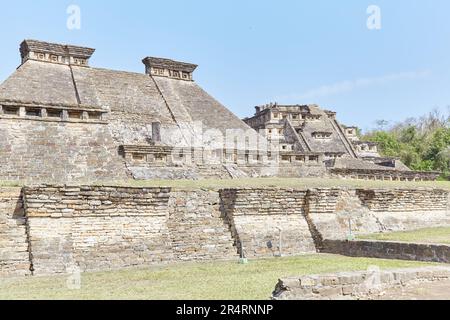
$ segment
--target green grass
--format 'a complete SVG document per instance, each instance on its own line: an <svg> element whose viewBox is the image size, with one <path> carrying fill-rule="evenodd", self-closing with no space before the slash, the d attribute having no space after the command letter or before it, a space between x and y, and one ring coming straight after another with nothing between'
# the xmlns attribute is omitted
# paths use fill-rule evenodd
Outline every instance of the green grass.
<svg viewBox="0 0 450 320"><path fill-rule="evenodd" d="M358 237L358 239L365 240L392 241L419 243L450 244L450 227L438 227L436 228L427 228L411 231L400 232L384 233L380 233L369 235L362 235Z"/></svg>
<svg viewBox="0 0 450 320"><path fill-rule="evenodd" d="M214 190L226 188L265 187L303 188L336 187L376 188L410 188L427 187L447 189L450 190L450 181L422 182L380 181L372 181L344 179L308 178L245 178L247 179L211 180L161 180L139 181L134 180L114 182L108 184L113 185L139 187L171 187L181 189L207 189Z"/></svg>
<svg viewBox="0 0 450 320"><path fill-rule="evenodd" d="M20 187L24 185L24 184L18 181L17 182L11 181L0 181L0 187Z"/></svg>
<svg viewBox="0 0 450 320"><path fill-rule="evenodd" d="M45 277L34 277L18 279L12 279L0 281L0 299L101 299L136 299L141 300L150 299L154 300L167 299L204 299L209 300L222 299L226 300L235 299L239 300L246 299L269 299L280 277L347 271L365 270L370 266L378 265L381 269L402 268L423 266L431 264L406 261L354 258L325 254L321 255L316 254L295 257L250 261L248 265L239 265L237 261L229 262L185 263L162 267L152 267L145 269L126 270L111 272L82 274L81 281L82 285L80 290L68 290L66 284L67 278L63 276Z"/></svg>
<svg viewBox="0 0 450 320"><path fill-rule="evenodd" d="M159 180L139 181L133 180L104 182L100 183L83 182L77 183L70 183L75 185L79 184L117 186L136 187L169 187L186 190L199 189L217 190L227 188L266 187L295 188L301 189L310 188L337 187L364 188L417 188L421 187L432 188L437 188L450 190L450 181L422 182L382 181L343 179L311 178L247 178L243 179L232 179L222 180L216 179L194 180ZM23 186L25 183L17 182L0 181L0 187L14 187Z"/></svg>

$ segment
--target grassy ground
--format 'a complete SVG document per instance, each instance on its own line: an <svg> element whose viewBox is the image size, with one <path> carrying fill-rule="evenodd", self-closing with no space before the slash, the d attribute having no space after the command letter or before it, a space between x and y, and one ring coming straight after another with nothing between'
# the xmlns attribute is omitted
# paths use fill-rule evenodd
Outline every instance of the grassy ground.
<svg viewBox="0 0 450 320"><path fill-rule="evenodd" d="M427 228L418 230L402 232L383 233L368 235L358 236L359 239L375 240L384 241L396 241L418 243L431 243L446 244L450 244L450 227L440 227L436 228Z"/></svg>
<svg viewBox="0 0 450 320"><path fill-rule="evenodd" d="M0 187L19 187L24 185L24 184L20 182L6 181L0 181Z"/></svg>
<svg viewBox="0 0 450 320"><path fill-rule="evenodd" d="M113 272L81 274L81 290L68 290L66 284L67 278L63 276L15 279L4 280L0 281L0 299L135 299L151 299L155 300L166 299L222 299L226 300L235 299L269 299L279 277L295 276L343 271L365 270L370 266L378 266L382 269L403 268L430 265L416 262L345 257L333 255L320 255L316 254L296 257L267 259L252 261L247 265L240 265L235 262L187 263L161 267L155 267L139 270L126 270Z"/></svg>
<svg viewBox="0 0 450 320"><path fill-rule="evenodd" d="M373 188L407 188L428 187L450 189L450 181L422 182L379 181L372 181L345 179L306 178L245 178L247 179L223 180L177 180L173 181L165 180L137 181L132 180L124 182L113 182L109 185L116 185L142 187L157 187L161 186L188 189L196 189L200 188L207 189L236 188L234 187L276 187L299 188L334 187L350 187Z"/></svg>
<svg viewBox="0 0 450 320"><path fill-rule="evenodd" d="M117 186L142 187L171 187L181 189L207 189L214 190L226 188L253 187L274 187L297 188L335 187L350 187L373 188L413 188L424 187L441 188L450 190L450 181L422 182L379 181L372 181L345 179L306 178L305 178L244 178L246 179L210 180L161 180L139 181L135 180L104 182L100 185ZM0 187L9 187L22 186L24 183L16 182L6 182L0 181ZM86 182L85 184L94 184Z"/></svg>

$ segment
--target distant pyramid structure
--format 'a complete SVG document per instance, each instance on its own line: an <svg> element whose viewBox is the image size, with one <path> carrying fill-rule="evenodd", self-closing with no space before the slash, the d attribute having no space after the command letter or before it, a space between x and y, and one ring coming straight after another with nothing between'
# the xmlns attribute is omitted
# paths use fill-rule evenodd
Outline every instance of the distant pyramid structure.
<svg viewBox="0 0 450 320"><path fill-rule="evenodd" d="M371 175L370 171L390 171L384 176L396 179L433 179L433 174L414 173L394 159L379 158L375 144L357 141L355 128L346 128L336 122L335 113L323 110L316 106L286 106L274 105L259 107L255 117L242 121L194 82L194 75L197 65L162 58L148 57L144 59L145 74L94 68L89 63L95 49L26 39L20 46L21 65L0 87L0 153L2 160L0 167L0 180L34 182L111 181L129 179L185 179L281 176L329 176L332 169L342 171L338 174L355 175L352 169L364 170L355 176Z"/></svg>

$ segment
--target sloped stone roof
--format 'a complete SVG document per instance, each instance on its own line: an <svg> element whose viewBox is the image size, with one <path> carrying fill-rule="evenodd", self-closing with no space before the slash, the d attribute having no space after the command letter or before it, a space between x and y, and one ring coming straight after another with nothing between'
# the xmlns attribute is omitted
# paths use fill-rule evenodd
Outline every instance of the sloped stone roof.
<svg viewBox="0 0 450 320"><path fill-rule="evenodd" d="M47 61L27 60L0 86L0 102L14 102L18 104L31 104L39 106L57 106L79 108L91 108L102 109L111 111L108 116L115 126L115 138L124 143L145 142L150 135L148 127L153 122L159 122L165 127L175 128L181 124L183 125L201 122L205 130L213 128L225 133L227 129L234 129L253 130L221 104L202 89L194 81L185 81L137 73L55 63ZM120 131L124 129L140 134L141 138L134 136L124 140L119 139ZM197 65L185 64L186 69L193 70ZM55 45L52 50L64 50L64 46ZM172 60L161 59L160 63L168 63Z"/></svg>
<svg viewBox="0 0 450 320"><path fill-rule="evenodd" d="M338 158L340 159L336 159L334 164L334 168L341 169L349 169L370 170L386 170L390 171L395 170L395 168L387 167L378 165L361 159L345 158Z"/></svg>
<svg viewBox="0 0 450 320"><path fill-rule="evenodd" d="M35 61L29 60L18 68L4 83L0 85L0 100L5 101L39 104L50 105L58 104L64 106L75 106L79 104L69 66Z"/></svg>
<svg viewBox="0 0 450 320"><path fill-rule="evenodd" d="M181 71L191 73L195 71L198 66L197 65L183 62L180 62L168 59L162 58L150 57L146 57L148 58L143 59L143 62L146 66L160 68L164 69L167 68L167 69Z"/></svg>
<svg viewBox="0 0 450 320"><path fill-rule="evenodd" d="M315 115L321 115L321 119L316 121L309 121L305 122L303 129L303 134L308 144L313 152L319 152L342 153L347 153L347 150L335 127L332 123L333 119L330 119L324 111L317 107L310 107L311 113ZM326 132L333 133L329 139L315 139L313 134L317 132Z"/></svg>
<svg viewBox="0 0 450 320"><path fill-rule="evenodd" d="M202 122L205 129L217 129L225 133L227 129L232 129L253 130L240 119L220 103L212 97L194 82L179 81L174 79L159 77L153 77L173 112L183 121L186 120Z"/></svg>
<svg viewBox="0 0 450 320"><path fill-rule="evenodd" d="M81 104L94 105L110 109L113 113L134 113L140 117L146 119L160 122L164 124L173 124L174 122L156 86L152 80L148 75L136 73L109 70L104 69L77 67L72 67L74 79L76 84L80 99Z"/></svg>

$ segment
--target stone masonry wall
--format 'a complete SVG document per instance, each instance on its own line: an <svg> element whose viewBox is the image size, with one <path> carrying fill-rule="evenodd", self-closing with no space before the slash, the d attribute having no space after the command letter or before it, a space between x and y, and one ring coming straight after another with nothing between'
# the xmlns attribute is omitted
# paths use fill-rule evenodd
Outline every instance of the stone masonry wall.
<svg viewBox="0 0 450 320"><path fill-rule="evenodd" d="M34 274L63 273L76 265L83 270L103 270L182 260L213 259L227 259L237 255L229 232L220 216L218 197L205 192L197 191L189 193L171 193L170 188L150 188L86 187L43 186L34 188L25 188L26 207L30 232L31 255Z"/></svg>
<svg viewBox="0 0 450 320"><path fill-rule="evenodd" d="M0 152L2 156L0 168L0 180L7 181L21 181L25 183L69 183L74 182L81 183L99 181L107 181L122 180L126 178L126 170L123 161L118 154L118 149L115 145L107 125L91 123L66 123L24 120L0 119Z"/></svg>
<svg viewBox="0 0 450 320"><path fill-rule="evenodd" d="M325 240L322 252L337 254L354 257L365 257L387 259L410 260L443 263L450 263L450 245L410 243L383 241L352 241L330 240Z"/></svg>
<svg viewBox="0 0 450 320"><path fill-rule="evenodd" d="M230 228L220 210L220 197L218 192L197 190L195 191L172 191L169 203L169 214L168 225L170 242L175 261L184 260L209 260L214 259L218 260L229 259L233 259L237 257L237 250L234 246L234 242L230 232Z"/></svg>
<svg viewBox="0 0 450 320"><path fill-rule="evenodd" d="M26 222L20 188L0 188L0 277L7 275L21 276L30 274L30 265L27 238Z"/></svg>
<svg viewBox="0 0 450 320"><path fill-rule="evenodd" d="M388 289L397 288L403 288L407 286L427 282L450 280L450 267L423 267L417 268L385 270L379 270L375 268L364 271L294 277L288 277L279 280L272 297L273 300L353 300L361 299L365 300L383 296L383 292Z"/></svg>
<svg viewBox="0 0 450 320"><path fill-rule="evenodd" d="M398 181L435 181L440 176L440 172L409 171L398 168L398 170L374 169L345 168L329 168L328 171L331 176L335 178L343 179L347 178L363 180Z"/></svg>
<svg viewBox="0 0 450 320"><path fill-rule="evenodd" d="M434 189L427 189L398 189L390 190L382 189L370 190L358 189L356 193L364 205L368 207L371 211L382 212L402 212L413 211L413 212L426 210L433 211L444 211L448 209L449 203L449 192L444 190Z"/></svg>
<svg viewBox="0 0 450 320"><path fill-rule="evenodd" d="M243 241L244 250L248 257L261 256L271 256L280 254L280 241L282 254L288 255L314 251L314 247L320 251L324 239L346 239L351 234L368 234L389 231L407 230L446 225L450 225L450 192L445 190L429 189L406 190L402 189L368 190L345 188L325 188L302 190L284 189L234 189L221 191L223 210L227 215L237 246Z"/></svg>
<svg viewBox="0 0 450 320"><path fill-rule="evenodd" d="M328 240L346 240L351 228L352 234L367 234L385 231L409 230L435 226L450 225L450 191L430 189L405 190L401 189L371 190L344 188L297 189L279 188L255 188L229 189L217 191L205 190L173 190L169 188L131 188L127 187L42 185L31 187L19 188L0 188L0 274L28 274L30 269L36 274L63 273L75 266L85 270L104 270L178 261L232 259L238 258L243 243L243 253L249 258L299 254L321 251Z"/></svg>
<svg viewBox="0 0 450 320"><path fill-rule="evenodd" d="M321 239L346 239L350 232L350 227L353 233L374 233L382 231L384 227L368 208L363 205L357 196L354 189L336 188L323 188L319 189L309 189L306 208L312 225L314 225Z"/></svg>
<svg viewBox="0 0 450 320"><path fill-rule="evenodd" d="M304 210L306 191L299 191L288 189L230 189L221 191L222 206L231 226L233 235L240 250L242 241L245 256L249 258L283 255L293 255L316 251L313 239L306 219Z"/></svg>
<svg viewBox="0 0 450 320"><path fill-rule="evenodd" d="M346 239L350 233L357 234L366 234L382 232L409 230L446 225L450 225L450 194L449 190L429 189L362 189L339 188L335 189L312 189L309 194L308 203L309 217L324 239Z"/></svg>

